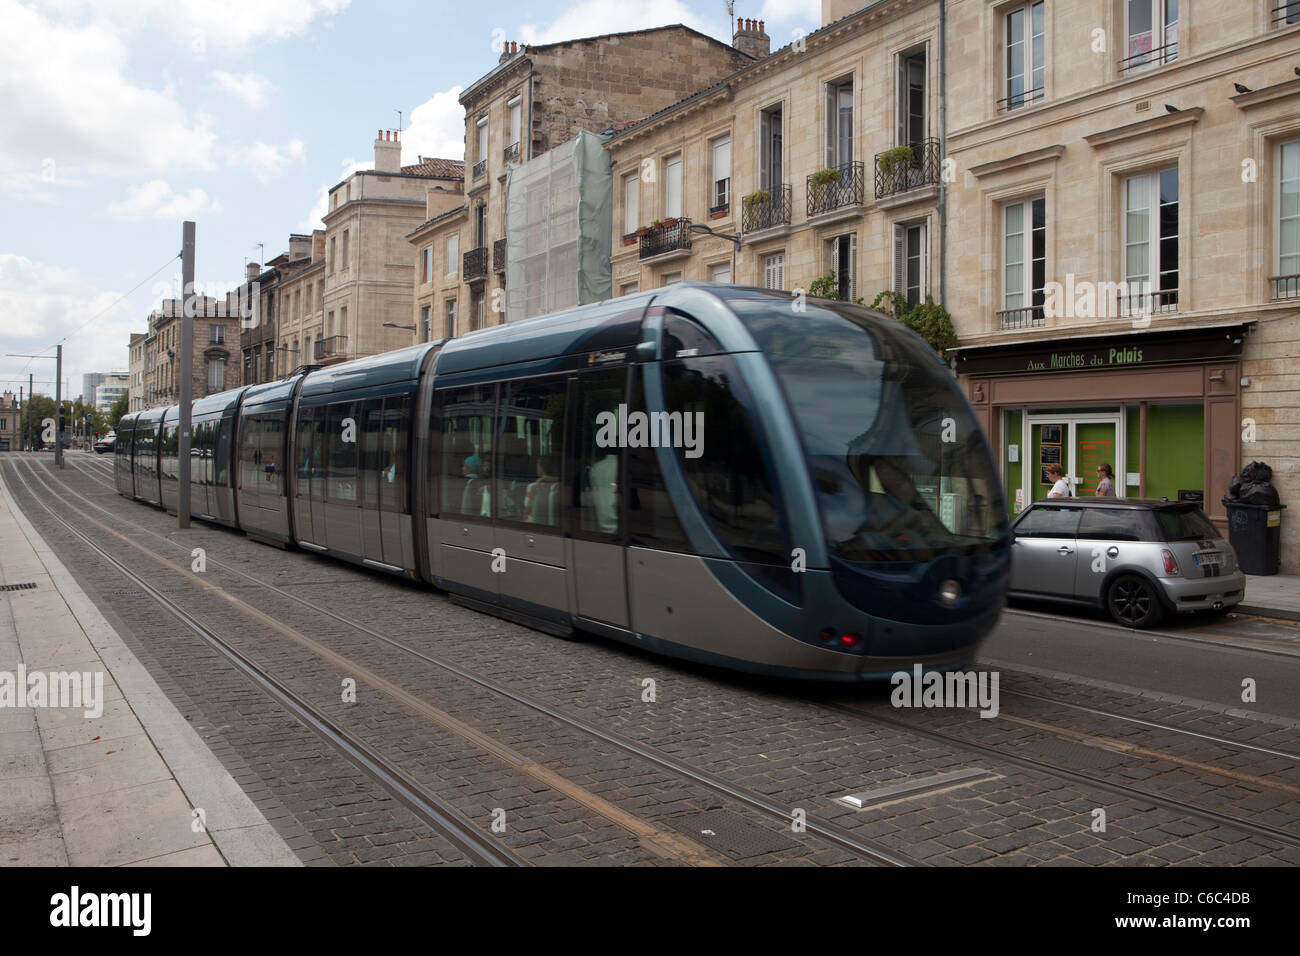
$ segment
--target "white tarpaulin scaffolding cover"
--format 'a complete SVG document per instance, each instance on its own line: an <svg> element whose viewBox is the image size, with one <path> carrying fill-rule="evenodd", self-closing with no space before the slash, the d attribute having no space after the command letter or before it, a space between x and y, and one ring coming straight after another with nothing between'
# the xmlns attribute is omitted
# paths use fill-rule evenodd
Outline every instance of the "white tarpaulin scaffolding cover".
<svg viewBox="0 0 1300 956"><path fill-rule="evenodd" d="M583 131L574 139L525 164L509 167L506 196L506 220L507 252L505 300L505 321L512 322L610 298L613 292L610 265L612 218L612 173L608 154L603 145L607 137Z"/></svg>

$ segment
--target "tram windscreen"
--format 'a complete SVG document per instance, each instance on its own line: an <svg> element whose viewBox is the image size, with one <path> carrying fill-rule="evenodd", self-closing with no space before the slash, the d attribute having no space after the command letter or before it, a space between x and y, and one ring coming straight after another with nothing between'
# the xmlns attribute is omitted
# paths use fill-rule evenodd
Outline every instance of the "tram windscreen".
<svg viewBox="0 0 1300 956"><path fill-rule="evenodd" d="M988 546L1005 532L1006 520L1000 485L982 433L953 378L924 343L891 318L854 306L805 305L798 313L766 296L728 301L750 329L780 381L802 439L832 554L842 560L867 562L906 560Z"/></svg>

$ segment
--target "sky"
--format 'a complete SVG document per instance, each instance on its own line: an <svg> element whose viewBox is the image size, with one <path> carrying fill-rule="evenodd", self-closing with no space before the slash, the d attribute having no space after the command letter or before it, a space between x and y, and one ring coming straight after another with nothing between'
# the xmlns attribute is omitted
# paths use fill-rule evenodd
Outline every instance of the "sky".
<svg viewBox="0 0 1300 956"><path fill-rule="evenodd" d="M364 0L0 0L0 207L0 390L16 390L34 373L39 393L54 394L54 361L8 357L8 352L52 355L62 341L65 394L80 395L82 373L127 370L129 333L146 331L148 314L162 298L180 295L181 221L196 221L196 282L201 292L218 296L240 283L248 261L264 262L287 250L288 234L318 228L327 190L354 170L372 167L375 131L403 126L403 163L422 155L463 159L464 113L457 100L460 91L496 65L502 39L534 44L681 22L730 43L730 21L723 0L540 0L494 4ZM774 49L820 25L820 0L736 0L735 16L763 19Z"/></svg>

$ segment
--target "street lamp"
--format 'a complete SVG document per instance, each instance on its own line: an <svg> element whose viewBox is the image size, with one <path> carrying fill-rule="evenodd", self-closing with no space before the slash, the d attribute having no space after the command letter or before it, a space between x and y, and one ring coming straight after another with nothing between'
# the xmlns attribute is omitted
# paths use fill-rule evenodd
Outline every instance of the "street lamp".
<svg viewBox="0 0 1300 956"><path fill-rule="evenodd" d="M727 234L716 232L709 226L699 223L689 223L689 230L696 233L705 234L733 242L733 248L730 272L730 282L735 285L736 277L736 256L742 244L742 235L738 233L734 234Z"/></svg>

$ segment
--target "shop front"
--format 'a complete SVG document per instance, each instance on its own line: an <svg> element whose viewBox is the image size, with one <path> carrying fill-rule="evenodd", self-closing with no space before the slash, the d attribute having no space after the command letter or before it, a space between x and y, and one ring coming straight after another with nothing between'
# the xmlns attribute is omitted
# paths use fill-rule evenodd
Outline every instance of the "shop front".
<svg viewBox="0 0 1300 956"><path fill-rule="evenodd" d="M962 385L998 456L1011 514L1048 495L1047 466L1060 464L1077 497L1096 494L1100 465L1110 465L1117 496L1198 501L1220 529L1226 531L1226 513L1220 499L1240 467L1240 360L1249 324L1024 342L959 348L956 366Z"/></svg>

